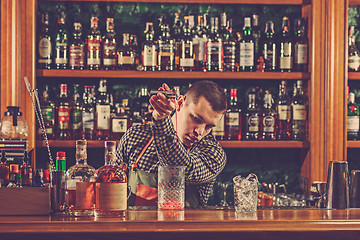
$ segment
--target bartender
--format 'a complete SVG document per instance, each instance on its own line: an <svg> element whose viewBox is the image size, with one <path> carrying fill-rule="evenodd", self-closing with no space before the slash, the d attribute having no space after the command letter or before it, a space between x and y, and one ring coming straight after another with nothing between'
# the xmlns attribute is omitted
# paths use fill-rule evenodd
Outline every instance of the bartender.
<svg viewBox="0 0 360 240"><path fill-rule="evenodd" d="M223 116L227 106L226 96L222 88L212 81L203 80L193 83L184 95L179 96L178 99L166 97L162 92L152 96L149 101L154 109L152 113L152 123L133 126L126 132L119 142L118 157L129 166L128 180L132 195L129 199L129 205L142 206L155 206L157 202L157 174L158 166L169 165L186 166L185 175L186 186L185 191L185 198L186 206L196 207L206 205L212 188L216 178L225 167L226 159L225 152L211 133L211 131ZM171 91L165 82L158 90L163 91Z"/></svg>

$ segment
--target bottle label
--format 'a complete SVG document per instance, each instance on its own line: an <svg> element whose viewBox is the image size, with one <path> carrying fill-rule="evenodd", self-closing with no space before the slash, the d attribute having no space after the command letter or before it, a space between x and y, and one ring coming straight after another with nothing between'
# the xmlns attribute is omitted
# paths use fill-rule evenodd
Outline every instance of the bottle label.
<svg viewBox="0 0 360 240"><path fill-rule="evenodd" d="M100 40L96 38L92 38L88 40L88 52L87 61L87 65L100 65Z"/></svg>
<svg viewBox="0 0 360 240"><path fill-rule="evenodd" d="M270 45L265 45L264 48L263 55L264 53L265 66L270 67L268 68L275 67L276 65L276 45L274 44L272 44L272 48L267 47Z"/></svg>
<svg viewBox="0 0 360 240"><path fill-rule="evenodd" d="M78 108L74 108L76 109L73 109L71 116L71 121L72 129L77 130L75 129L80 129L82 121L82 113L80 109Z"/></svg>
<svg viewBox="0 0 360 240"><path fill-rule="evenodd" d="M142 52L143 58L143 66L146 67L156 66L156 54L157 56L156 46L154 45L150 46L144 46L144 51Z"/></svg>
<svg viewBox="0 0 360 240"><path fill-rule="evenodd" d="M66 64L68 63L67 52L67 47L68 43L67 42L67 38L63 37L58 37L56 40L55 46L56 54L55 60L55 64Z"/></svg>
<svg viewBox="0 0 360 240"><path fill-rule="evenodd" d="M260 124L259 117L257 115L253 115L248 118L248 131L251 132L258 132L259 130L259 122Z"/></svg>
<svg viewBox="0 0 360 240"><path fill-rule="evenodd" d="M202 61L204 60L205 48L205 39L203 38L193 38L193 45L194 49L195 61Z"/></svg>
<svg viewBox="0 0 360 240"><path fill-rule="evenodd" d="M192 58L181 58L180 61L180 66L183 67L193 67L194 65L194 59Z"/></svg>
<svg viewBox="0 0 360 240"><path fill-rule="evenodd" d="M235 44L227 43L229 44L224 44L224 63L228 65L233 66L235 65L236 52L236 48Z"/></svg>
<svg viewBox="0 0 360 240"><path fill-rule="evenodd" d="M349 63L348 66L349 64L349 69L356 70L359 68L360 64L360 57L358 56L349 56L348 63Z"/></svg>
<svg viewBox="0 0 360 240"><path fill-rule="evenodd" d="M115 133L125 133L127 131L128 121L127 119L114 119L116 118L112 119L112 132Z"/></svg>
<svg viewBox="0 0 360 240"><path fill-rule="evenodd" d="M286 120L290 119L291 112L290 111L290 106L286 105L278 105L278 110L279 120Z"/></svg>
<svg viewBox="0 0 360 240"><path fill-rule="evenodd" d="M307 58L308 52L308 45L306 44L300 44L300 43L295 45L295 63L300 64L307 64L308 62L308 56Z"/></svg>
<svg viewBox="0 0 360 240"><path fill-rule="evenodd" d="M212 130L213 137L214 136L224 136L225 126L225 117L223 116Z"/></svg>
<svg viewBox="0 0 360 240"><path fill-rule="evenodd" d="M240 66L254 66L254 43L240 43Z"/></svg>
<svg viewBox="0 0 360 240"><path fill-rule="evenodd" d="M134 57L132 56L120 56L119 54L118 60L118 64L121 65L130 64L134 64Z"/></svg>
<svg viewBox="0 0 360 240"><path fill-rule="evenodd" d="M82 115L83 129L89 129L93 130L94 128L94 113L92 112L83 112Z"/></svg>
<svg viewBox="0 0 360 240"><path fill-rule="evenodd" d="M306 110L306 106L304 105L293 105L293 120L306 120L307 115Z"/></svg>
<svg viewBox="0 0 360 240"><path fill-rule="evenodd" d="M274 132L275 120L273 116L265 116L263 120L263 131L266 132Z"/></svg>
<svg viewBox="0 0 360 240"><path fill-rule="evenodd" d="M51 56L52 49L52 45L50 40L47 38L41 38L38 45L39 49L39 54L41 58L46 58L46 61L50 61L51 62L50 56Z"/></svg>
<svg viewBox="0 0 360 240"><path fill-rule="evenodd" d="M70 110L68 106L60 106L58 112L58 116L59 128L62 129L67 129L69 128L70 114Z"/></svg>
<svg viewBox="0 0 360 240"><path fill-rule="evenodd" d="M207 53L208 55L213 54L219 54L221 50L221 43L219 42L208 42L207 45Z"/></svg>
<svg viewBox="0 0 360 240"><path fill-rule="evenodd" d="M42 109L41 109L43 117L45 122L53 122L54 118L54 111L52 107L42 107Z"/></svg>
<svg viewBox="0 0 360 240"><path fill-rule="evenodd" d="M76 190L76 186L77 182L78 182L82 181L82 177L78 176L79 177L74 177L76 178L66 180L66 189L69 190Z"/></svg>
<svg viewBox="0 0 360 240"><path fill-rule="evenodd" d="M49 128L45 128L46 135L47 134L50 135L48 134L53 134L53 128L47 127ZM38 129L38 134L40 135L44 134L43 133L41 128Z"/></svg>
<svg viewBox="0 0 360 240"><path fill-rule="evenodd" d="M95 196L94 183L90 182L76 182L76 209L85 209L83 210L89 209L93 209L95 202Z"/></svg>
<svg viewBox="0 0 360 240"><path fill-rule="evenodd" d="M239 127L239 125L240 113L238 112L228 112L230 113L226 113L226 125L230 127L230 128L235 127Z"/></svg>
<svg viewBox="0 0 360 240"><path fill-rule="evenodd" d="M172 44L169 44L159 43L159 54L160 54L164 56L170 56L174 54L174 48Z"/></svg>
<svg viewBox="0 0 360 240"><path fill-rule="evenodd" d="M292 69L292 58L291 47L291 43L287 43L287 42L283 44L282 55L283 56L280 56L279 68L282 69Z"/></svg>
<svg viewBox="0 0 360 240"><path fill-rule="evenodd" d="M96 183L96 208L102 210L108 210L119 211L126 210L127 208L127 183Z"/></svg>
<svg viewBox="0 0 360 240"><path fill-rule="evenodd" d="M103 65L106 66L116 66L116 59L106 58L104 58L103 61Z"/></svg>
<svg viewBox="0 0 360 240"><path fill-rule="evenodd" d="M359 130L359 116L348 116L347 119L347 130L350 131L355 132L353 131L358 132Z"/></svg>
<svg viewBox="0 0 360 240"><path fill-rule="evenodd" d="M75 67L83 67L84 65L85 54L84 50L84 46L70 46L69 51L69 65Z"/></svg>
<svg viewBox="0 0 360 240"><path fill-rule="evenodd" d="M110 128L110 105L98 105L96 106L97 120L97 129L104 130L109 130Z"/></svg>

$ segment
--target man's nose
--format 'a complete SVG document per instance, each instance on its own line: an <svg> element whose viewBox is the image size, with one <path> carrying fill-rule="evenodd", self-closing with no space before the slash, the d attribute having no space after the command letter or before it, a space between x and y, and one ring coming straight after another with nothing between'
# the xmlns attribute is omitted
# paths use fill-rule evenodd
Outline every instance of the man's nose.
<svg viewBox="0 0 360 240"><path fill-rule="evenodd" d="M203 135L205 130L205 126L201 125L197 126L194 130L196 138L198 136L202 136Z"/></svg>

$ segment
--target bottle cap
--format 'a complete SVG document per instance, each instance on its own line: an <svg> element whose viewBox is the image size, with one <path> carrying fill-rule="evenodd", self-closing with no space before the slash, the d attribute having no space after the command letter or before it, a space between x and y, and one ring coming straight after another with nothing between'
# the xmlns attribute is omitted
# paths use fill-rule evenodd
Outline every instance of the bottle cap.
<svg viewBox="0 0 360 240"><path fill-rule="evenodd" d="M62 151L58 151L60 152L57 152L57 158L65 158L66 157L66 153Z"/></svg>

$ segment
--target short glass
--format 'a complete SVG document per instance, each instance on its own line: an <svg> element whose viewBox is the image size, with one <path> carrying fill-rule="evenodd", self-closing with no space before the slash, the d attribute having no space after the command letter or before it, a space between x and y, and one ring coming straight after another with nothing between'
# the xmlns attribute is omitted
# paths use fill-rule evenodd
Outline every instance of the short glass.
<svg viewBox="0 0 360 240"><path fill-rule="evenodd" d="M258 190L258 179L256 175L252 173L245 178L241 177L240 175L233 178L234 186L234 204L236 212L253 212L257 210Z"/></svg>
<svg viewBox="0 0 360 240"><path fill-rule="evenodd" d="M158 210L183 210L185 203L185 166L159 166L158 169Z"/></svg>

